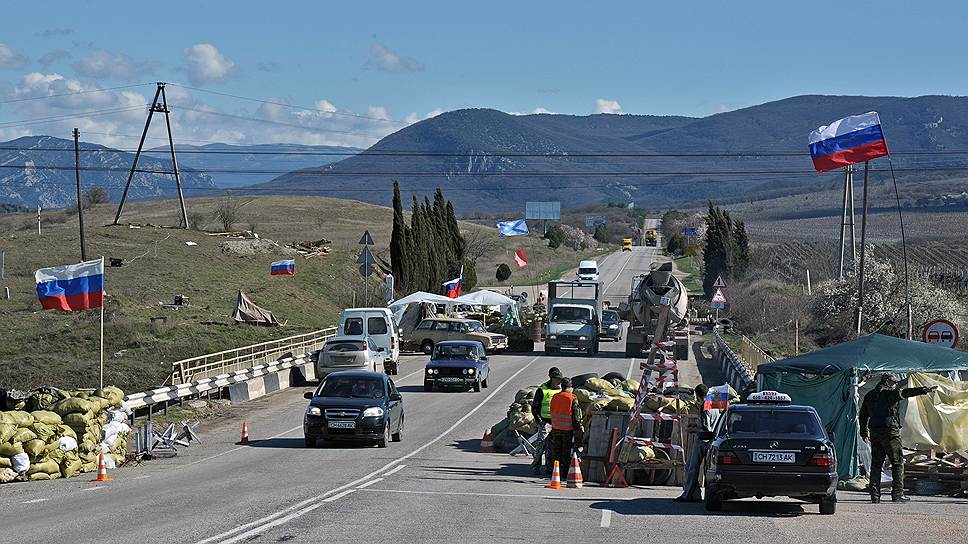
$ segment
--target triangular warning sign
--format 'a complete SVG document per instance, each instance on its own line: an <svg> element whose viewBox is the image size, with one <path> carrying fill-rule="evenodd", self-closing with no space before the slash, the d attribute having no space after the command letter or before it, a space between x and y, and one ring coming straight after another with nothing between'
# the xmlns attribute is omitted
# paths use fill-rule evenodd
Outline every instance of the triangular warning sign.
<svg viewBox="0 0 968 544"><path fill-rule="evenodd" d="M721 289L717 288L717 289L712 298L710 302L719 303L723 303L727 302L726 298L723 293Z"/></svg>
<svg viewBox="0 0 968 544"><path fill-rule="evenodd" d="M358 245L374 245L374 242L368 230L366 230L358 243L360 244Z"/></svg>
<svg viewBox="0 0 968 544"><path fill-rule="evenodd" d="M372 254L366 246L360 254L356 260L357 264L367 264L371 266L375 264L374 258Z"/></svg>
<svg viewBox="0 0 968 544"><path fill-rule="evenodd" d="M718 275L713 285L713 287L718 288L726 288L727 286L721 275Z"/></svg>

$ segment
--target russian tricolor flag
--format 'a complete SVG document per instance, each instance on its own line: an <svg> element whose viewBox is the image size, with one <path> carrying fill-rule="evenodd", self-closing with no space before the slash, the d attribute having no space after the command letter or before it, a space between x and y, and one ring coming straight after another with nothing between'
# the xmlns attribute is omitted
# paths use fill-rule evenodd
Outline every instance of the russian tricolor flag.
<svg viewBox="0 0 968 544"><path fill-rule="evenodd" d="M809 138L809 146L816 172L823 172L889 155L887 144L883 134L877 112L869 112L863 114L851 116L838 120L827 126L823 126L811 132Z"/></svg>
<svg viewBox="0 0 968 544"><path fill-rule="evenodd" d="M446 291L446 295L450 298L456 298L461 295L462 281L463 269L463 265L460 271L460 275L456 278L442 284Z"/></svg>
<svg viewBox="0 0 968 544"><path fill-rule="evenodd" d="M705 410L718 409L725 409L728 407L729 393L729 385L722 385L710 387L704 400L703 409Z"/></svg>
<svg viewBox="0 0 968 544"><path fill-rule="evenodd" d="M278 261L271 263L271 275L294 275L294 268L295 262L291 259L289 260L284 260Z"/></svg>
<svg viewBox="0 0 968 544"><path fill-rule="evenodd" d="M103 258L95 261L86 261L78 264L38 269L35 273L36 290L43 309L57 309L65 311L74 311L98 308L103 305L104 287Z"/></svg>

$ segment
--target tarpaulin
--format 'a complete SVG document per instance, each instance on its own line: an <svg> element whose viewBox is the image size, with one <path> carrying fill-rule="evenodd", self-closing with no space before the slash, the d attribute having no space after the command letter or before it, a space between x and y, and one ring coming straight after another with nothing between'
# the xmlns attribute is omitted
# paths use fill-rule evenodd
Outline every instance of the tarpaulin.
<svg viewBox="0 0 968 544"><path fill-rule="evenodd" d="M968 382L950 380L936 374L914 373L909 376L908 387L922 387L939 386L938 391L908 399L902 429L902 443L905 447L924 450L935 448L948 452L968 449Z"/></svg>

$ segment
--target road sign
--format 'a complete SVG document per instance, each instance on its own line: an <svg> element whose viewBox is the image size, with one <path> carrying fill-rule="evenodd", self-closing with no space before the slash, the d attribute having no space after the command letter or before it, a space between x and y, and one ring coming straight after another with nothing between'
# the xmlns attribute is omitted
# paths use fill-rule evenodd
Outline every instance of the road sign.
<svg viewBox="0 0 968 544"><path fill-rule="evenodd" d="M713 285L713 287L718 288L716 289L726 288L727 286L721 275L717 275L717 277Z"/></svg>
<svg viewBox="0 0 968 544"><path fill-rule="evenodd" d="M723 303L723 304L727 302L727 300L721 289L717 288L717 289L713 296L711 300L712 303Z"/></svg>
<svg viewBox="0 0 968 544"><path fill-rule="evenodd" d="M724 309L725 307L725 303L723 302L710 302L710 307L714 309Z"/></svg>
<svg viewBox="0 0 968 544"><path fill-rule="evenodd" d="M687 237L697 237L698 235L698 229L694 227L684 227L683 230L683 235Z"/></svg>
<svg viewBox="0 0 968 544"><path fill-rule="evenodd" d="M363 245L367 246L374 245L374 242L368 230L365 231L359 242L358 241L359 245Z"/></svg>
<svg viewBox="0 0 968 544"><path fill-rule="evenodd" d="M374 269L372 263L364 263L359 266L359 273L364 277L368 277L372 274Z"/></svg>
<svg viewBox="0 0 968 544"><path fill-rule="evenodd" d="M939 319L930 322L923 327L922 336L922 341L928 343L953 348L957 345L959 338L959 332L957 327L950 321L943 319Z"/></svg>
<svg viewBox="0 0 968 544"><path fill-rule="evenodd" d="M375 263L374 257L367 247L364 247L363 251L359 255L356 261L357 264L367 264L372 267Z"/></svg>

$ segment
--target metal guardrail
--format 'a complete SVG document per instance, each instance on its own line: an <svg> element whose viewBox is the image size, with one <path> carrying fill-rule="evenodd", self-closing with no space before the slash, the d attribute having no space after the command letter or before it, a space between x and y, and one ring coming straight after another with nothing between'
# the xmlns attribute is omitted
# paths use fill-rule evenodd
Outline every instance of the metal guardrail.
<svg viewBox="0 0 968 544"><path fill-rule="evenodd" d="M718 328L713 327L713 335L715 339L716 356L721 366L722 371L730 385L737 391L741 391L751 384L755 382L755 368L750 365L741 355L735 352L721 335ZM764 352L764 356L769 357ZM750 342L754 347L756 346Z"/></svg>
<svg viewBox="0 0 968 544"><path fill-rule="evenodd" d="M186 359L172 363L172 371L166 383L172 385L182 385L241 371L262 365L267 365L279 360L281 356L288 354L298 356L320 349L327 339L335 336L336 327L329 327L324 329L285 338Z"/></svg>
<svg viewBox="0 0 968 544"><path fill-rule="evenodd" d="M757 367L761 364L768 363L776 360L766 353L747 337L743 334L740 339L740 355L747 364L752 369L755 375Z"/></svg>

